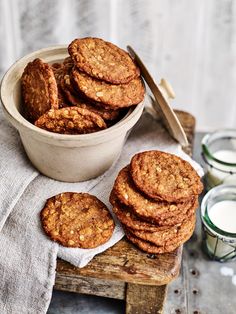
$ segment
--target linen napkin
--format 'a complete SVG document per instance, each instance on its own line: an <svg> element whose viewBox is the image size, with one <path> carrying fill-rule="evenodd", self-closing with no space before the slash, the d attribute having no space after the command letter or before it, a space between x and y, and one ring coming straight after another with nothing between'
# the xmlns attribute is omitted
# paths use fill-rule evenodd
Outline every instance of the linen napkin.
<svg viewBox="0 0 236 314"><path fill-rule="evenodd" d="M131 133L118 160L106 173L95 179L80 183L63 183L48 178L38 173L30 163L25 154L16 131L12 129L4 119L0 110L0 145L1 149L0 160L0 178L1 182L0 195L0 245L1 249L0 264L0 274L1 278L0 289L0 314L31 313L46 313L50 300L55 277L56 257L60 257L79 267L83 267L97 254L102 252L120 240L124 234L122 228L116 220L115 230L110 240L105 244L97 248L88 250L63 247L51 241L42 231L39 214L47 198L59 193L68 191L81 192L88 192L98 197L111 209L109 202L109 195L115 179L120 169L129 163L131 158L136 152L153 149L157 149L173 153L189 161L198 172L202 176L202 168L182 151L180 146L170 137L160 123L151 116L145 113Z"/></svg>

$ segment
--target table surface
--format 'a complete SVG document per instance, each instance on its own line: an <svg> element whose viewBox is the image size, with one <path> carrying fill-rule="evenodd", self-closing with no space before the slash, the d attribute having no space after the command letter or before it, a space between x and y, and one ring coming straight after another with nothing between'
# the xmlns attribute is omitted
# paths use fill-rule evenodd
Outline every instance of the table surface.
<svg viewBox="0 0 236 314"><path fill-rule="evenodd" d="M235 261L222 264L218 262L211 261L201 252L201 227L198 210L198 220L196 229L192 238L184 246L182 264L180 276L168 286L168 294L164 313L167 314L175 313L184 314L192 313L197 314L219 314L223 313L227 314L231 314L235 313L236 303L236 265ZM125 305L123 301L99 297L71 293L58 291L54 291L51 303L48 312L50 314L73 314L77 313L88 314L99 314L124 313L125 309ZM200 153L200 145L201 139L204 134L198 133L195 138L193 158L197 161L202 164ZM231 275L226 276L222 275L228 271Z"/></svg>

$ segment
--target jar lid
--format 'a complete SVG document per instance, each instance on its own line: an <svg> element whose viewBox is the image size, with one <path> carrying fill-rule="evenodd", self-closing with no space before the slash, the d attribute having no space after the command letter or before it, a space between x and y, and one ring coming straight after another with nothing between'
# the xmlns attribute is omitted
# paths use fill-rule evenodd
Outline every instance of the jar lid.
<svg viewBox="0 0 236 314"><path fill-rule="evenodd" d="M126 47L131 56L140 68L143 77L153 94L155 100L153 104L154 109L161 115L162 120L171 136L179 142L183 146L187 146L188 142L187 137L183 129L179 120L173 110L168 103L168 99L176 97L173 90L169 83L164 79L162 79L159 85L157 85L147 69L139 57L133 49L129 46Z"/></svg>

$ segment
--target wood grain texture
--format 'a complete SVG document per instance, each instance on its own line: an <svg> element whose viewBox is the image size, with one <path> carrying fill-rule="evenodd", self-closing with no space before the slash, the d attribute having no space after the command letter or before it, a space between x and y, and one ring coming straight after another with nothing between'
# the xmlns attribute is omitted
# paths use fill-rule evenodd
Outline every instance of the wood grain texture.
<svg viewBox="0 0 236 314"><path fill-rule="evenodd" d="M163 306L165 301L167 289L167 285L159 286L146 286L134 284L127 284L126 301L126 314L135 314L139 313L152 314L159 314L163 313Z"/></svg>
<svg viewBox="0 0 236 314"><path fill-rule="evenodd" d="M155 255L155 256L142 252L130 243L124 238L115 245L104 252L94 257L92 261L85 267L80 269L62 260L58 260L57 271L61 278L65 277L66 281L67 276L76 278L78 276L92 277L107 280L117 280L132 283L150 285L163 285L169 283L178 276L181 259L182 247L179 248L172 253ZM57 278L55 286L57 289Z"/></svg>
<svg viewBox="0 0 236 314"><path fill-rule="evenodd" d="M65 275L58 272L57 275L56 286L54 287L58 290L67 291L85 294L89 294L99 296L118 299L125 300L126 282L108 280L96 279L96 278L81 276L78 275L74 276L74 274L65 276Z"/></svg>

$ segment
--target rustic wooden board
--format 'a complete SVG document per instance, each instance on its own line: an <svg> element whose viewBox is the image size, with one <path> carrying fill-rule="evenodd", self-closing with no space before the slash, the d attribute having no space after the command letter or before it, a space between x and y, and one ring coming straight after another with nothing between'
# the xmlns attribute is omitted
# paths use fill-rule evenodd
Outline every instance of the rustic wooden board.
<svg viewBox="0 0 236 314"><path fill-rule="evenodd" d="M87 277L72 273L70 276L67 272L66 276L62 273L58 272L57 275L55 288L64 291L68 291L99 296L118 299L123 300L125 299L126 283L121 281L113 280L108 280L98 279L86 276Z"/></svg>
<svg viewBox="0 0 236 314"><path fill-rule="evenodd" d="M126 298L126 314L145 313L154 314L163 313L163 306L165 301L166 295L167 285L159 286L146 286L134 284L128 284Z"/></svg>
<svg viewBox="0 0 236 314"><path fill-rule="evenodd" d="M64 275L65 281L69 275L70 279L73 276L81 276L97 278L108 280L119 280L131 283L151 285L163 285L168 283L174 279L178 275L181 259L182 248L181 247L171 253L166 254L152 255L142 252L130 243L124 238L123 239L103 253L96 256L94 258L87 266L81 269L73 266L66 262L58 260L57 271L60 276L61 280ZM57 279L56 281L56 288L57 286Z"/></svg>
<svg viewBox="0 0 236 314"><path fill-rule="evenodd" d="M163 285L167 284L177 277L180 269L182 250L182 246L172 253L156 255L152 255L142 252L135 247L124 238L118 243L101 254L97 255L87 266L81 269L74 266L62 260L58 260L57 267L57 274L55 284L55 289L80 292L117 298L123 298L125 294L125 286L122 282L145 285ZM189 142L189 146L185 149L187 153L191 154L194 134L195 120L193 116L186 112L175 110L186 132ZM115 286L106 282L110 280L116 282ZM93 287L100 285L100 290ZM87 278L91 278L91 281ZM121 282L121 284L116 283Z"/></svg>

